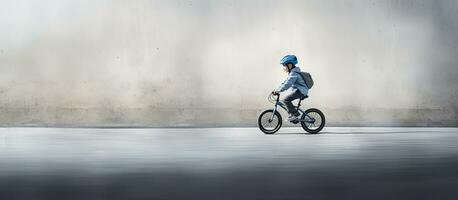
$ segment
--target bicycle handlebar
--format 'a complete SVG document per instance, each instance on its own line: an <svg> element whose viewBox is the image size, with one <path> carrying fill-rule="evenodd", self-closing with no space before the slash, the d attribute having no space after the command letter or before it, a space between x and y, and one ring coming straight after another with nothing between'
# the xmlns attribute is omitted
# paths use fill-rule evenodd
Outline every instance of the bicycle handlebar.
<svg viewBox="0 0 458 200"><path fill-rule="evenodd" d="M279 93L275 94L274 93L270 93L268 97L269 102L274 103L279 100L280 94ZM276 97L277 98L274 97L275 95Z"/></svg>

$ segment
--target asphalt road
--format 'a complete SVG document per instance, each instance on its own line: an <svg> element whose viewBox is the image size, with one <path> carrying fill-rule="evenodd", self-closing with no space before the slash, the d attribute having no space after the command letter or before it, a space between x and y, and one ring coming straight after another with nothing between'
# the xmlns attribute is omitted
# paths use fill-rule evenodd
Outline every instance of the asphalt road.
<svg viewBox="0 0 458 200"><path fill-rule="evenodd" d="M257 128L147 129L100 129L78 128L0 128L0 200L17 199L110 199L238 199L408 199L458 199L458 128L325 128L323 132L317 135L303 134L301 128L284 128L274 135L264 135Z"/></svg>

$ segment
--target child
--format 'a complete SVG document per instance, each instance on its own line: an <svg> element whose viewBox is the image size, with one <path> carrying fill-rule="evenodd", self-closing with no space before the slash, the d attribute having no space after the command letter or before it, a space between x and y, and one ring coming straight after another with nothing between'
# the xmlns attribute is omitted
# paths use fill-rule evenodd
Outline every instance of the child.
<svg viewBox="0 0 458 200"><path fill-rule="evenodd" d="M300 115L301 114L297 111L292 103L293 100L301 98L308 94L308 89L304 81L299 73L301 72L300 68L294 65L298 63L296 55L285 55L281 60L280 64L282 64L284 71L288 73L288 77L277 89L272 92L274 94L278 94L290 88L291 87L293 89L291 94L288 95L280 101L285 104L287 108L288 114L289 114L288 121L293 121L297 120Z"/></svg>

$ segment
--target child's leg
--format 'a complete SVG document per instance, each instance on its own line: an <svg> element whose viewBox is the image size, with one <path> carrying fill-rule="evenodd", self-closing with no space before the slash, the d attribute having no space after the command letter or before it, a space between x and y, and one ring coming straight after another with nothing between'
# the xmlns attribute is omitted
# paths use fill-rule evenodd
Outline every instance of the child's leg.
<svg viewBox="0 0 458 200"><path fill-rule="evenodd" d="M301 95L300 91L296 90L296 91L288 95L284 98L283 97L282 102L286 105L288 113L291 115L296 113L297 111L292 103L293 100L301 98L302 94Z"/></svg>

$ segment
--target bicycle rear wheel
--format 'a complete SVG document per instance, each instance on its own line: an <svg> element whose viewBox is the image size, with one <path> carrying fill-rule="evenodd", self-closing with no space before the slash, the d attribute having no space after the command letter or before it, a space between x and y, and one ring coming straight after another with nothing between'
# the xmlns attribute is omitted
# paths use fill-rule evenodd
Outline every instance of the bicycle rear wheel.
<svg viewBox="0 0 458 200"><path fill-rule="evenodd" d="M325 124L325 117L323 113L319 110L315 108L311 108L307 110L306 110L302 116L301 119L301 125L303 129L309 133L314 134L318 133L324 128Z"/></svg>
<svg viewBox="0 0 458 200"><path fill-rule="evenodd" d="M282 123L282 118L279 112L277 111L275 111L275 113L273 113L273 109L268 109L270 110L266 110L261 113L258 118L258 125L260 130L266 134L273 134L278 131L281 127ZM272 114L274 114L273 118L272 118Z"/></svg>

